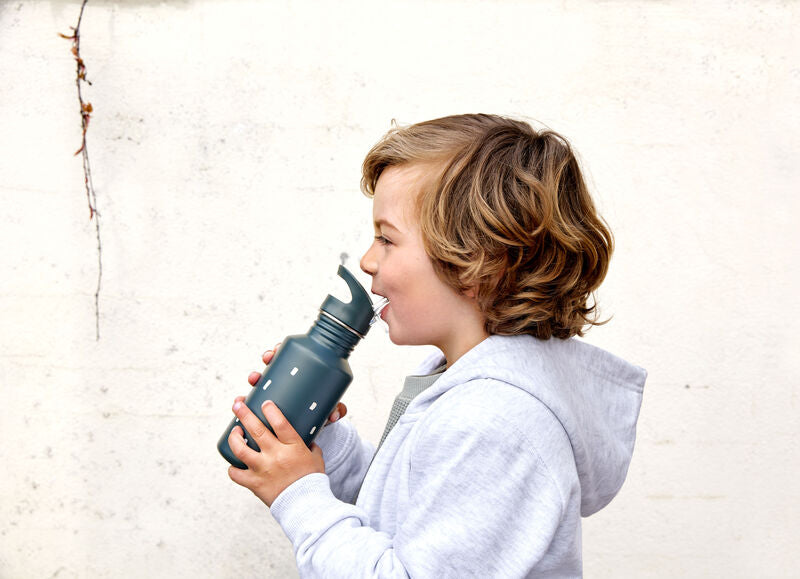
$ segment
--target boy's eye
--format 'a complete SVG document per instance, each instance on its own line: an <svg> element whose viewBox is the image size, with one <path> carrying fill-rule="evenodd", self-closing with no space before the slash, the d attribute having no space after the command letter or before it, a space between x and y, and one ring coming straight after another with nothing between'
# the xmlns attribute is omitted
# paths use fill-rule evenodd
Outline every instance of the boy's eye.
<svg viewBox="0 0 800 579"><path fill-rule="evenodd" d="M375 237L375 240L382 245L387 245L391 243L388 239L381 235Z"/></svg>

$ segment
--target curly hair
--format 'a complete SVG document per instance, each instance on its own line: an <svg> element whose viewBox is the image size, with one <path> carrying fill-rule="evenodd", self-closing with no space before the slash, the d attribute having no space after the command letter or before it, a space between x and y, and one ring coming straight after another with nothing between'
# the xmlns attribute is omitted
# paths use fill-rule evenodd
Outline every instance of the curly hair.
<svg viewBox="0 0 800 579"><path fill-rule="evenodd" d="M458 292L472 291L485 318L488 334L530 334L542 339L582 336L586 327L598 324L594 293L605 277L613 248L613 235L596 210L569 142L564 137L549 129L537 130L525 122L495 115L469 114L441 118L403 127L395 125L367 154L362 167L361 190L372 198L379 176L388 167L416 163L430 164L433 175L417 196L416 207L425 248L439 277Z"/></svg>

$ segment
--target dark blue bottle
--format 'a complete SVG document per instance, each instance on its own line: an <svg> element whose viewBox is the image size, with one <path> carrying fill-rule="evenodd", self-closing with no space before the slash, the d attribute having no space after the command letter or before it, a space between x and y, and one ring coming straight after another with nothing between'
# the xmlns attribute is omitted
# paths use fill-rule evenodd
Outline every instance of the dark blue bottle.
<svg viewBox="0 0 800 579"><path fill-rule="evenodd" d="M344 279L350 289L351 299L349 303L345 303L330 295L322 303L319 316L306 334L288 336L245 401L250 410L272 431L260 408L266 400L273 400L308 446L310 445L352 381L352 374L348 359L353 348L367 333L376 314L369 294L345 267L339 266L338 275ZM217 448L224 458L235 467L245 469L246 465L234 456L228 444L228 435L239 424L238 418L231 422L218 442ZM258 447L245 430L247 445L258 452Z"/></svg>

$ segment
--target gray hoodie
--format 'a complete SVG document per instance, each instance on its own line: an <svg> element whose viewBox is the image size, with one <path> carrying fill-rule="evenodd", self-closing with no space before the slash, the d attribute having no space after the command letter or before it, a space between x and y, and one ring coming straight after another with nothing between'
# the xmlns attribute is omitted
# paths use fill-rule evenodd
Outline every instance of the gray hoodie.
<svg viewBox="0 0 800 579"><path fill-rule="evenodd" d="M575 339L542 341L529 336L490 336L455 362L433 385L414 398L373 459L374 446L361 441L347 419L326 427L318 438L326 463L326 474L311 474L290 485L273 503L271 511L292 542L301 577L499 577L581 577L581 518L600 510L617 494L625 478L631 457L646 371L602 350ZM426 360L416 373L426 374L443 362L439 354Z"/></svg>

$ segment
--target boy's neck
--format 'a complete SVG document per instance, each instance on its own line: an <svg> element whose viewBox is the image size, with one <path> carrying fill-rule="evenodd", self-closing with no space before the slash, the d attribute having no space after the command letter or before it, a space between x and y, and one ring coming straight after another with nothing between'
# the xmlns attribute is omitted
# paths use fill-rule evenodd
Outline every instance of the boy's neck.
<svg viewBox="0 0 800 579"><path fill-rule="evenodd" d="M443 349L442 350L445 356L445 362L446 368L450 367L461 357L484 340L489 337L489 334L485 333L479 337L481 338L470 341L465 341L452 347Z"/></svg>
<svg viewBox="0 0 800 579"><path fill-rule="evenodd" d="M458 303L455 315L451 318L451 323L446 334L441 336L440 343L435 344L443 353L445 357L447 368L451 366L462 356L490 336L486 330L486 318L479 308L476 299L469 292L455 298Z"/></svg>

